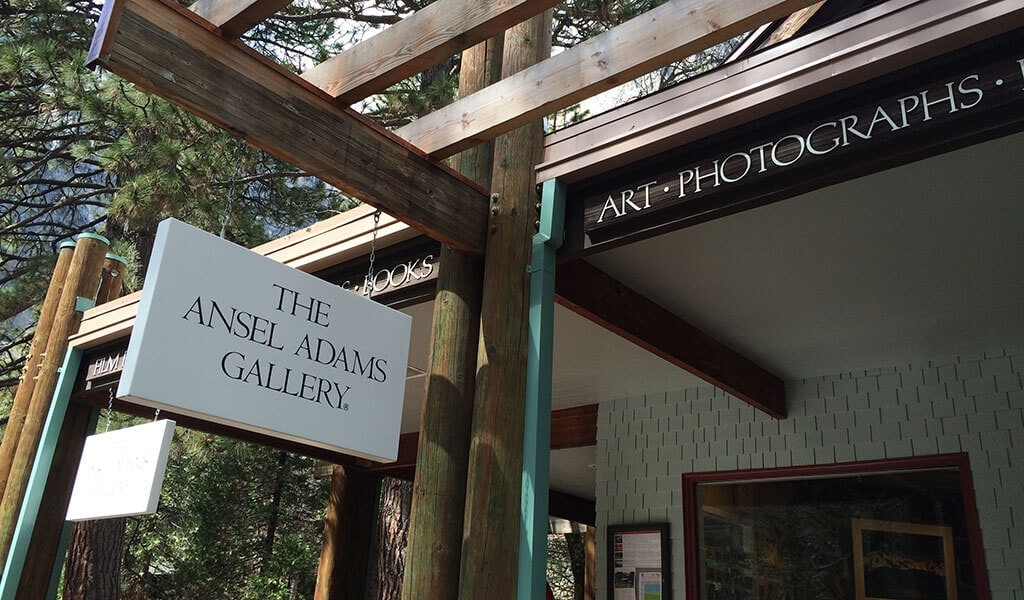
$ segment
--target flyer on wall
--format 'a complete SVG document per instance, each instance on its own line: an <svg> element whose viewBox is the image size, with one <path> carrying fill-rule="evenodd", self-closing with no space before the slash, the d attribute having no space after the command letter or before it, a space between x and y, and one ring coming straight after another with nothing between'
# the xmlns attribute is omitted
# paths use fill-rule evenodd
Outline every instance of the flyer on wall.
<svg viewBox="0 0 1024 600"><path fill-rule="evenodd" d="M658 530L615 531L612 535L612 550L611 559L613 568L612 589L612 600L662 600L662 532Z"/></svg>

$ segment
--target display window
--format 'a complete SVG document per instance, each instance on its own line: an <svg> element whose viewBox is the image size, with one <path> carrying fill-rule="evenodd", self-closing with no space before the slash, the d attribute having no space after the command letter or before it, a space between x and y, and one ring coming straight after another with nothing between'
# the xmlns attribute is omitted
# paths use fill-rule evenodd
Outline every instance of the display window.
<svg viewBox="0 0 1024 600"><path fill-rule="evenodd" d="M950 600L987 599L989 595L967 455L957 454L921 458L724 473L684 475L686 565L688 598L777 600L800 599L895 599Z"/></svg>

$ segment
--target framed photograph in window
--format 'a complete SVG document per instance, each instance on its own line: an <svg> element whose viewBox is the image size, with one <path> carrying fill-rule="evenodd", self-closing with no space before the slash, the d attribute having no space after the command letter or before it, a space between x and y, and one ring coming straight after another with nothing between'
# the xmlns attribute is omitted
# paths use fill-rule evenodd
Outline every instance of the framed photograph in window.
<svg viewBox="0 0 1024 600"><path fill-rule="evenodd" d="M909 597L908 593L923 594L936 600L957 600L956 565L954 557L953 528L949 526L860 519L852 519L852 528L856 600L891 600Z"/></svg>
<svg viewBox="0 0 1024 600"><path fill-rule="evenodd" d="M609 526L607 531L608 583L608 600L671 600L671 570L669 524L665 523Z"/></svg>

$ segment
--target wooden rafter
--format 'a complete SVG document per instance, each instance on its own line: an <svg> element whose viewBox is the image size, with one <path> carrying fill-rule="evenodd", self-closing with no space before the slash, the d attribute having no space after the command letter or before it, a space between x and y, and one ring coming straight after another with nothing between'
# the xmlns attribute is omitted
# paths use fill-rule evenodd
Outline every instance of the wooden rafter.
<svg viewBox="0 0 1024 600"><path fill-rule="evenodd" d="M598 405L593 404L551 411L551 449L563 449L594 446L597 442ZM363 467L375 472L396 476L400 474L410 474L416 465L419 433L413 432L400 435L398 458L392 463L377 463L360 459L351 458L351 464Z"/></svg>
<svg viewBox="0 0 1024 600"><path fill-rule="evenodd" d="M815 0L751 0L742 2L719 0L672 0L606 32L482 90L421 118L398 130L399 135L433 156L448 156L618 85L633 78L744 33L766 22L784 17L810 4Z"/></svg>
<svg viewBox="0 0 1024 600"><path fill-rule="evenodd" d="M102 65L142 88L161 96L246 139L250 143L380 209L460 251L481 255L485 239L487 200L485 191L348 108L340 108L326 94L238 42L225 41L208 22L171 0L107 0L90 52L89 63Z"/></svg>
<svg viewBox="0 0 1024 600"><path fill-rule="evenodd" d="M237 38L260 22L287 6L291 0L199 0L190 7L195 13L218 27L225 38Z"/></svg>
<svg viewBox="0 0 1024 600"><path fill-rule="evenodd" d="M616 333L658 356L775 417L786 418L785 388L782 380L650 300L642 296L582 259L558 265L556 279L556 302Z"/></svg>
<svg viewBox="0 0 1024 600"><path fill-rule="evenodd" d="M511 26L544 11L557 4L557 0L439 0L368 39L306 71L302 77L348 105L439 63L456 53L502 32ZM216 3L223 0L202 0Z"/></svg>

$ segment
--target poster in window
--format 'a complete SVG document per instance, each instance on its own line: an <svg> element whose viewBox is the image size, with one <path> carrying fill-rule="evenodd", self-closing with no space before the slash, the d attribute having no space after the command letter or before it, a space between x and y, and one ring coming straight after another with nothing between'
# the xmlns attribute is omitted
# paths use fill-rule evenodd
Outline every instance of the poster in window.
<svg viewBox="0 0 1024 600"><path fill-rule="evenodd" d="M957 595L952 526L860 519L852 519L854 554L855 588L857 600L883 600L924 597L936 600L956 600Z"/></svg>
<svg viewBox="0 0 1024 600"><path fill-rule="evenodd" d="M671 600L671 592L668 523L643 525L617 525L608 527L608 600Z"/></svg>

